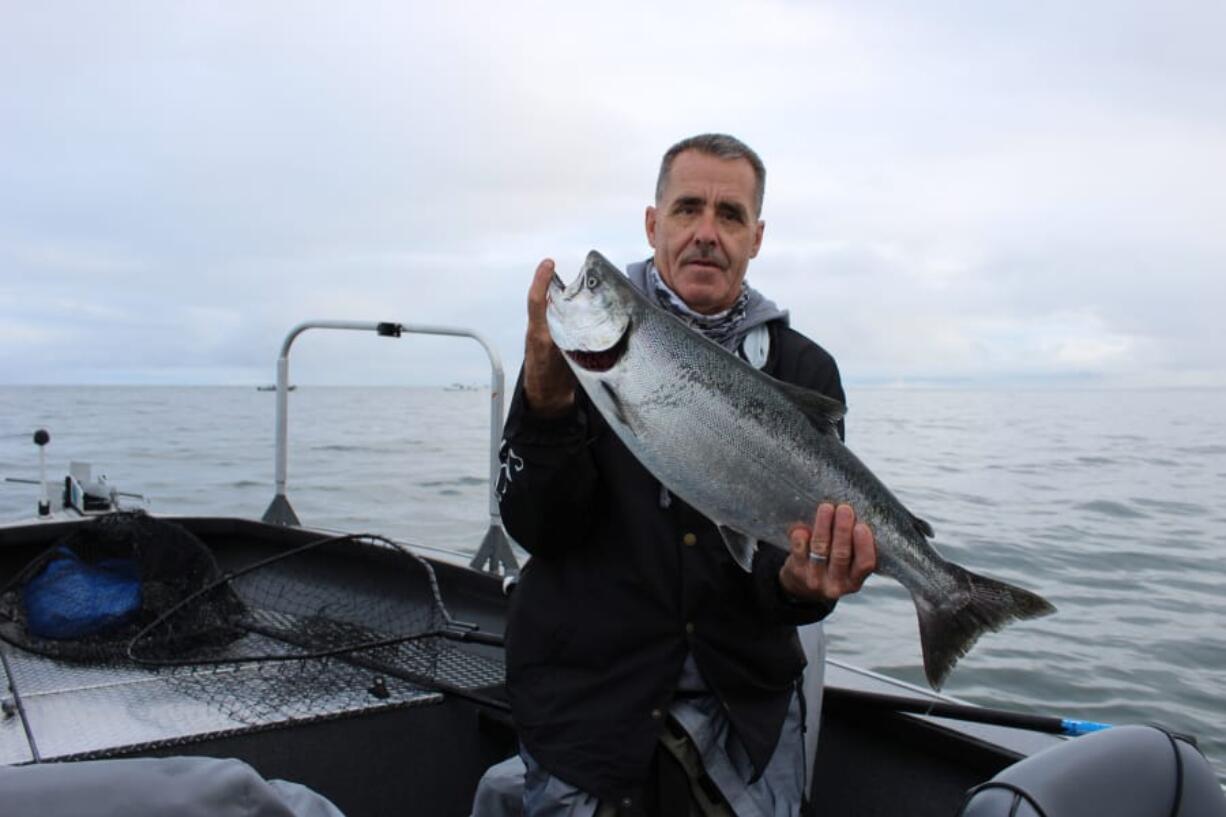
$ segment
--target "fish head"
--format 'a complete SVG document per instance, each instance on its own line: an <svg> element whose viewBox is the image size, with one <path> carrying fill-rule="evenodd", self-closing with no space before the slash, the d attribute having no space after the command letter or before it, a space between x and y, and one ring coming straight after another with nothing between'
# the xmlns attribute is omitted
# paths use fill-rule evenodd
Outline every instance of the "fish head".
<svg viewBox="0 0 1226 817"><path fill-rule="evenodd" d="M625 352L639 296L625 276L598 252L592 251L588 256L578 276L566 287L556 275L549 286L546 316L552 339L574 368L588 372L605 372L614 367Z"/></svg>

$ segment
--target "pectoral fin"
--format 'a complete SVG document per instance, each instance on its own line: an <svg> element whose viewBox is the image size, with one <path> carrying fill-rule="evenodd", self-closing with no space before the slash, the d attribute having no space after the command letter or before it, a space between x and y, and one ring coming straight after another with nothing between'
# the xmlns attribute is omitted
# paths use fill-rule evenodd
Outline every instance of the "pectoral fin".
<svg viewBox="0 0 1226 817"><path fill-rule="evenodd" d="M757 548L757 541L731 528L719 524L717 528L724 541L729 552L738 565L747 572L752 571L752 563L754 554Z"/></svg>
<svg viewBox="0 0 1226 817"><path fill-rule="evenodd" d="M600 385L611 403L614 413L617 419L625 428L630 429L631 425L623 404L619 396L613 387L606 380L600 380Z"/></svg>

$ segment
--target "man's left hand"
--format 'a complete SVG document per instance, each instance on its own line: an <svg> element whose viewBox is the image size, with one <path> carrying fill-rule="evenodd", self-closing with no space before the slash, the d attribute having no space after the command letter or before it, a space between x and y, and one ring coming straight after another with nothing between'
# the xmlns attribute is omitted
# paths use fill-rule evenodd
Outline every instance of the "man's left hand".
<svg viewBox="0 0 1226 817"><path fill-rule="evenodd" d="M834 601L845 595L858 592L869 575L876 569L877 559L875 539L869 525L857 521L854 509L846 504L821 503L817 508L813 525L797 524L789 531L790 553L779 574L780 585L789 596L798 600Z"/></svg>

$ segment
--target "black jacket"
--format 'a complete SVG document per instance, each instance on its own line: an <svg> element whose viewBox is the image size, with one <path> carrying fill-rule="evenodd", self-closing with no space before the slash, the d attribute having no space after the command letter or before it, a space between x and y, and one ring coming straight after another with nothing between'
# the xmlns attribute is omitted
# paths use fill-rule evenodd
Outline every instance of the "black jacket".
<svg viewBox="0 0 1226 817"><path fill-rule="evenodd" d="M774 547L760 547L750 574L735 564L713 524L675 496L662 501L661 486L629 452L579 390L574 410L561 418L543 419L526 411L521 384L513 398L501 453L500 506L506 530L531 555L512 599L507 632L507 682L517 728L526 750L553 775L606 801L638 798L685 659L691 652L706 683L719 697L759 773L774 752L794 684L806 664L794 626L824 618L831 606L794 603L783 594L777 578L786 554ZM771 349L764 372L844 401L837 367L829 353L780 322L771 323Z"/></svg>

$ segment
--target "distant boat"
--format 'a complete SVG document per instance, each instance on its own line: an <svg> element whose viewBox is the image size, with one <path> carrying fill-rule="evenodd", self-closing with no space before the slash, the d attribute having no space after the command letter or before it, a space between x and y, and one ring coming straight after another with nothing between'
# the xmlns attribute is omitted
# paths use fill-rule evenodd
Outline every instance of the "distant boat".
<svg viewBox="0 0 1226 817"><path fill-rule="evenodd" d="M276 385L261 385L257 386L257 390L263 392L275 392L277 388ZM288 391L295 391L297 387L296 385L288 385Z"/></svg>

